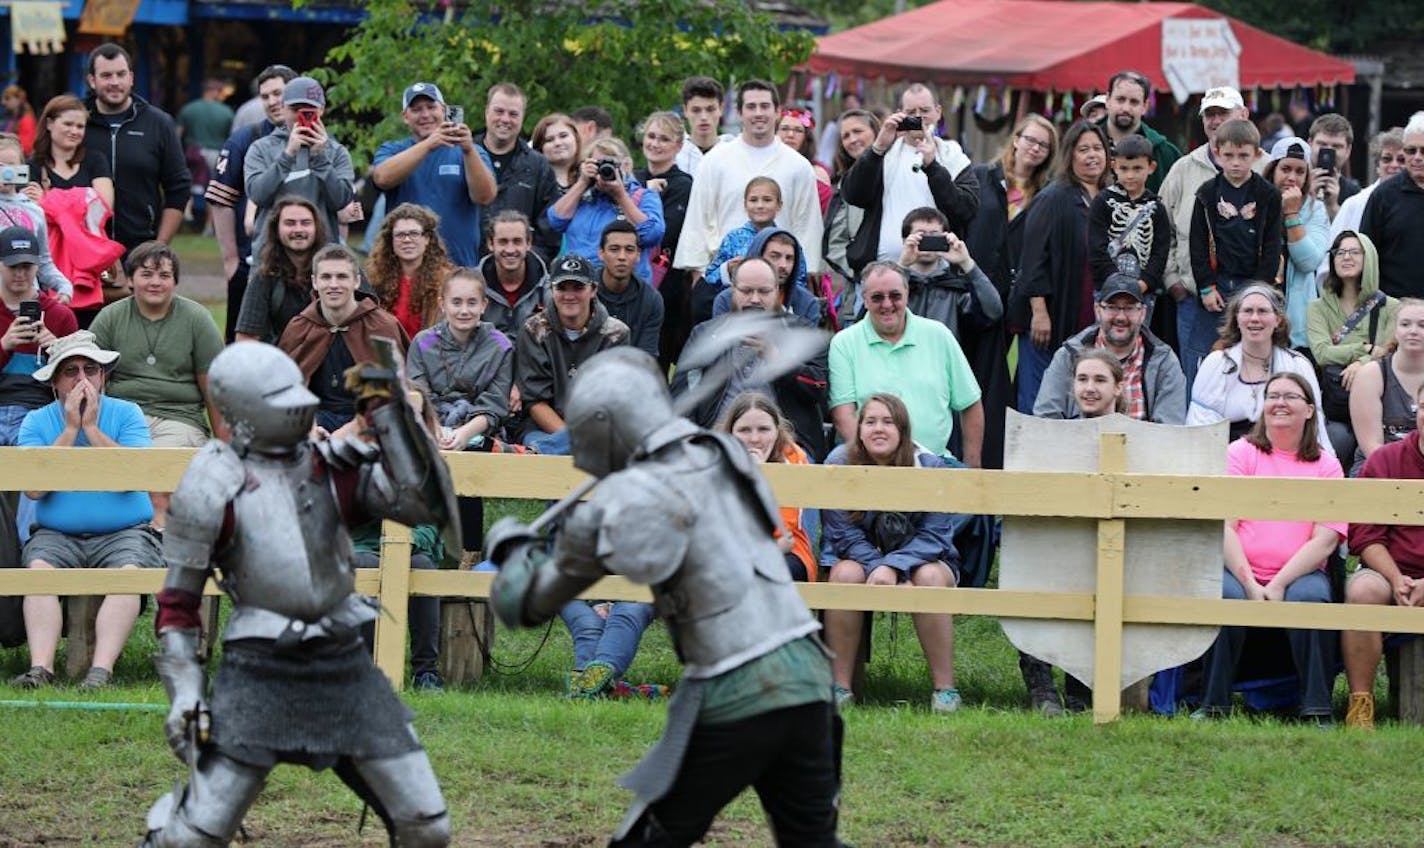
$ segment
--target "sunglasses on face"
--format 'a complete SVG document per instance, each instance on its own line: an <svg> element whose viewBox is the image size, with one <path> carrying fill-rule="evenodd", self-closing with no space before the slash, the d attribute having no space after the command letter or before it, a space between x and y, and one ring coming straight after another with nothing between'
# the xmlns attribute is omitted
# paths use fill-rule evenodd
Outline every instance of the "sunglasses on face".
<svg viewBox="0 0 1424 848"><path fill-rule="evenodd" d="M888 301L891 303L899 303L905 299L905 293L898 291L894 291L886 293L876 293L868 296L867 300L872 303L879 304Z"/></svg>

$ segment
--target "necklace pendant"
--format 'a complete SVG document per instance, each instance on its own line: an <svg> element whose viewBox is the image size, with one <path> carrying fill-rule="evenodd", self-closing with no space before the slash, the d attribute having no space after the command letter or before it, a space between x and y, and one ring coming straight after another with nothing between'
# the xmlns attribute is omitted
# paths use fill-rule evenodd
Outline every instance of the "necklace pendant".
<svg viewBox="0 0 1424 848"><path fill-rule="evenodd" d="M153 354L149 354L146 358L146 363L151 366L155 365L157 360Z"/></svg>

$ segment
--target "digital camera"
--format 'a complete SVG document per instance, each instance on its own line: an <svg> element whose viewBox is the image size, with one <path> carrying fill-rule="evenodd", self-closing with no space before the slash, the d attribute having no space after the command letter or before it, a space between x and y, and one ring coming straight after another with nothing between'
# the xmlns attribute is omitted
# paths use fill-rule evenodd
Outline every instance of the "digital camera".
<svg viewBox="0 0 1424 848"><path fill-rule="evenodd" d="M7 165L0 167L0 184L18 187L24 187L30 183L30 171L28 165Z"/></svg>
<svg viewBox="0 0 1424 848"><path fill-rule="evenodd" d="M620 164L617 159L609 158L604 158L596 161L597 175L600 180L606 182L617 182L620 178Z"/></svg>

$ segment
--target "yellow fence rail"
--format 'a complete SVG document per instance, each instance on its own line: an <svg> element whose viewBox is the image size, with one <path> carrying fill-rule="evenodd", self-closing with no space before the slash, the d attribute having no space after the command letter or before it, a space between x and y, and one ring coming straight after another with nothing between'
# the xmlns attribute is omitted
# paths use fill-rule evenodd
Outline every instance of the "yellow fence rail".
<svg viewBox="0 0 1424 848"><path fill-rule="evenodd" d="M781 503L810 508L861 508L1096 519L1099 527L1097 585L1093 593L883 587L821 583L798 585L803 597L812 608L1093 621L1095 628L1094 720L1101 724L1119 716L1122 633L1124 624L1236 625L1424 634L1424 610L1394 607L1299 604L1127 595L1123 592L1123 544L1128 521L1155 518L1223 519L1241 518L1424 524L1424 481L1314 480L1125 474L1123 435L1104 434L1098 473L1054 473L770 465L762 466ZM172 491L194 451L184 449L0 448L0 489L30 491L125 490ZM407 635L406 606L409 595L487 599L493 574L451 571L411 571L408 529L386 522L379 568L357 570L357 591L378 596L387 612L377 623L376 661L397 688L403 685ZM458 493L469 496L550 499L561 497L585 478L566 458L461 453L446 455ZM30 571L0 568L0 595L48 594L63 595L154 593L162 586L161 572ZM617 600L650 600L648 589L611 576L590 589L585 596Z"/></svg>

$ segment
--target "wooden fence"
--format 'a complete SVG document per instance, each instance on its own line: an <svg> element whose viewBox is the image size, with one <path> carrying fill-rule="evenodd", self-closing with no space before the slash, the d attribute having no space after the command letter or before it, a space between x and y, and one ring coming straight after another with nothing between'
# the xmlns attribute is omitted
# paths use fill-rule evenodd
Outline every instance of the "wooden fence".
<svg viewBox="0 0 1424 848"><path fill-rule="evenodd" d="M1214 519L1241 518L1424 524L1424 481L1324 480L1124 474L1125 436L1104 434L1099 473L1053 473L765 465L766 474L782 503L811 508L861 508L1096 519L1098 523L1097 585L1093 594L964 589L904 588L820 583L798 585L811 608L986 615L1000 617L1093 621L1095 630L1094 721L1107 723L1119 716L1123 624L1238 625L1424 634L1424 610L1394 607L1271 603L1124 594L1124 540L1128 521L1155 518ZM11 490L172 490L194 451L183 449L0 448L0 488ZM397 688L403 686L407 635L406 606L410 594L487 599L493 574L455 571L411 571L408 529L386 522L379 568L357 570L357 591L379 596L386 612L377 623L376 661ZM446 454L458 493L485 497L550 499L560 497L585 478L566 458L462 453ZM154 593L162 586L161 570L118 572L0 569L0 595ZM649 590L612 576L592 587L585 596L618 600L650 600Z"/></svg>

